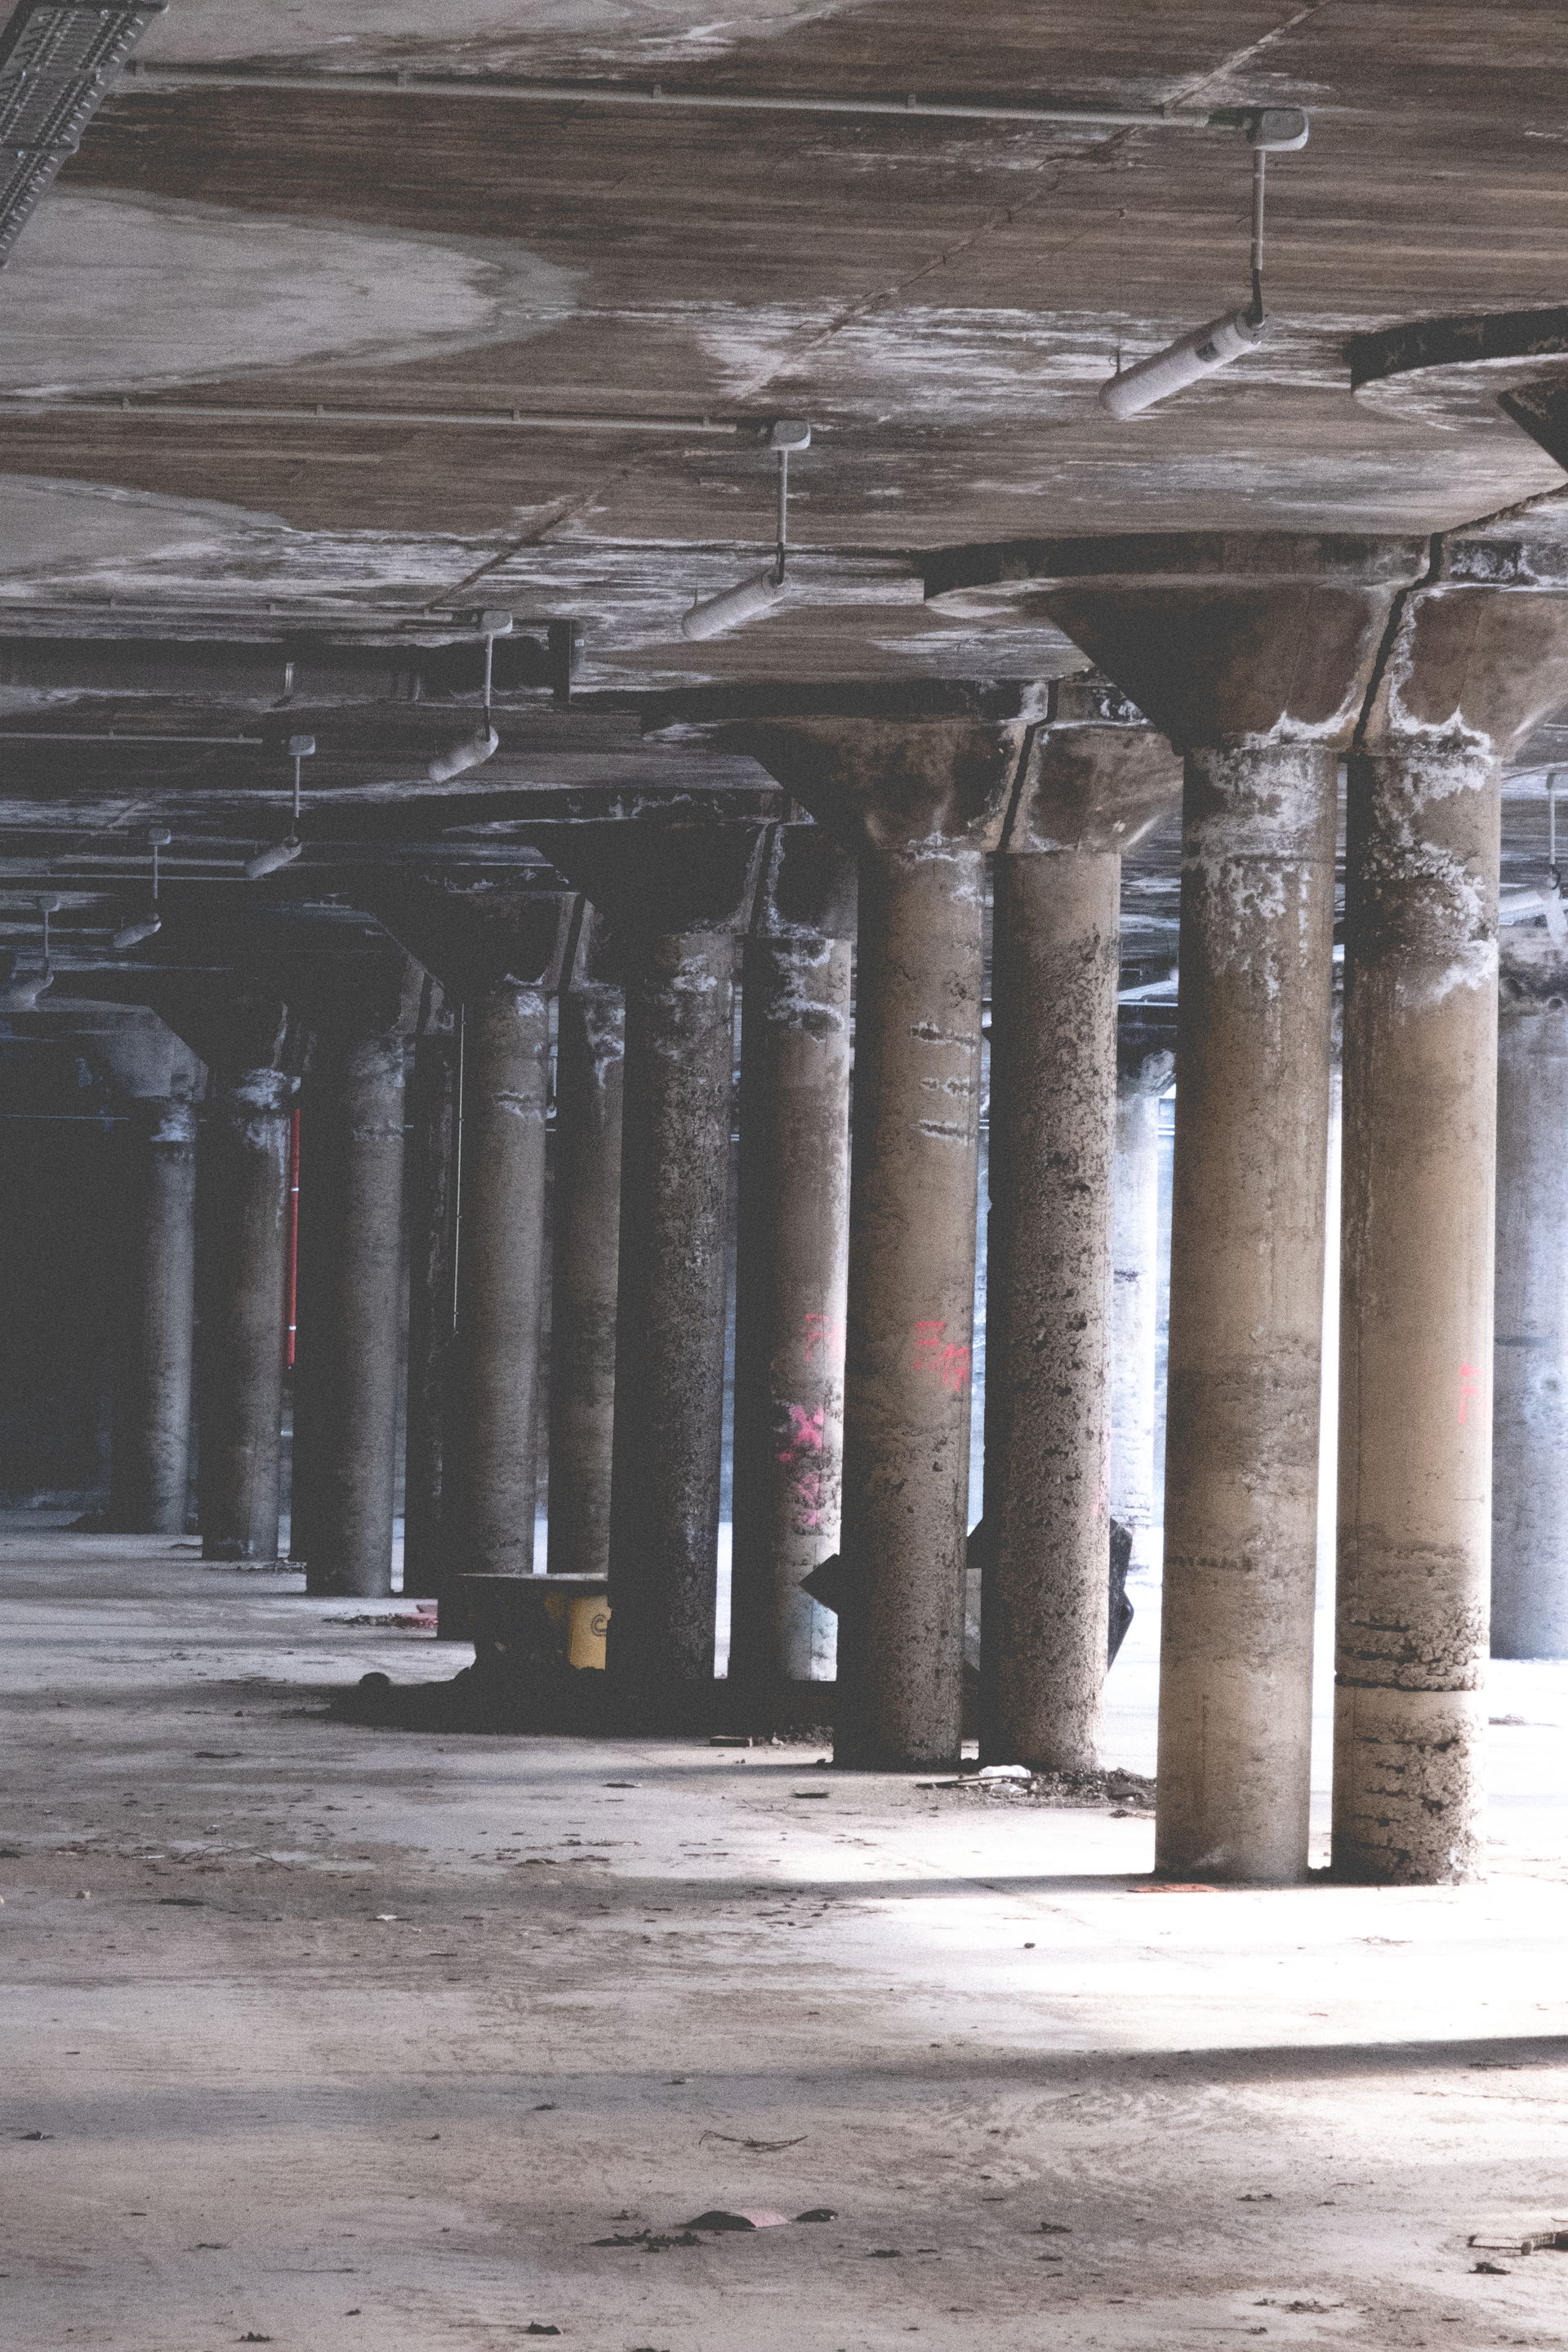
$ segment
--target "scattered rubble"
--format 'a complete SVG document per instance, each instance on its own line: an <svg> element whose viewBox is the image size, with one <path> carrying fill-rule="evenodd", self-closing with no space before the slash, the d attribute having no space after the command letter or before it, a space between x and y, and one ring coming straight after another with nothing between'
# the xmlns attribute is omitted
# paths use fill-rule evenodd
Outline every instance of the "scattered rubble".
<svg viewBox="0 0 1568 2352"><path fill-rule="evenodd" d="M953 1790L966 1798L979 1798L986 1801L1022 1802L1052 1809L1114 1807L1129 1814L1152 1813L1156 1787L1153 1779L1123 1769L1058 1773L1034 1773L1023 1765L986 1766L915 1782L918 1790Z"/></svg>

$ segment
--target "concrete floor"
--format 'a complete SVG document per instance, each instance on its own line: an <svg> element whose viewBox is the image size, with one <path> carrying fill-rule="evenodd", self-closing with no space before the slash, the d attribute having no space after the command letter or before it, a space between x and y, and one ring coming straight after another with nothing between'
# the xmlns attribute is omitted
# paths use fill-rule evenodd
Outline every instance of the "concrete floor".
<svg viewBox="0 0 1568 2352"><path fill-rule="evenodd" d="M591 2352L863 2352L908 2340L977 2352L1317 2342L1384 2347L1568 2345L1568 2255L1544 2253L1478 2275L1466 2231L1491 2212L1568 2208L1562 2103L1568 2053L1562 1953L1568 1927L1568 1669L1502 1669L1496 1696L1500 1836L1491 1883L1466 1890L1152 1893L1148 1819L1029 1808L821 1769L813 1752L374 1733L325 1720L324 1692L376 1664L400 1679L449 1675L465 1657L408 1632L348 1623L358 1604L302 1601L296 1579L203 1570L189 1549L33 1529L0 1539L6 1822L0 1833L6 2066L0 2156L5 2345L192 2352L243 2342L396 2352L510 2346L536 2326ZM736 2205L835 2217L660 2250L596 2243ZM1146 1764L1152 1612L1113 1684L1112 1760Z"/></svg>

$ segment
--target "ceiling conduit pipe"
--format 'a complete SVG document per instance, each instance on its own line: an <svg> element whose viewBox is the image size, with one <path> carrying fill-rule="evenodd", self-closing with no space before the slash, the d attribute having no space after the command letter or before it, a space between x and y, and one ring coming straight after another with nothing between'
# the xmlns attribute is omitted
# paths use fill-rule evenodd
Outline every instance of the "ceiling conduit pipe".
<svg viewBox="0 0 1568 2352"><path fill-rule="evenodd" d="M25 693L112 697L148 696L269 705L441 701L485 690L486 658L482 641L403 649L302 639L254 641L0 636L0 688ZM543 659L534 640L523 637L513 669L495 662L494 689L503 693L542 682L531 673Z"/></svg>

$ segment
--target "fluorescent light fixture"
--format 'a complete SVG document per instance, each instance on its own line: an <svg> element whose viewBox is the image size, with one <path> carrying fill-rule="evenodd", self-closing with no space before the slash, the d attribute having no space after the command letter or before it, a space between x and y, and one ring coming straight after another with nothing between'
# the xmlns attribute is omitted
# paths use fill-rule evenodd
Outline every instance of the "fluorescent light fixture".
<svg viewBox="0 0 1568 2352"><path fill-rule="evenodd" d="M147 915L129 921L113 934L110 943L112 950L123 951L142 943L161 931L162 922L159 908L159 853L173 838L166 827L150 826L147 830L147 838L152 855L152 904Z"/></svg>
<svg viewBox="0 0 1568 2352"><path fill-rule="evenodd" d="M141 944L162 930L162 918L154 912L147 916L124 925L112 935L110 944L115 952L123 951Z"/></svg>
<svg viewBox="0 0 1568 2352"><path fill-rule="evenodd" d="M40 998L52 986L53 975L49 954L49 917L59 908L59 899L53 897L40 897L35 902L41 919L41 961L24 970L15 970L0 986L0 1012L33 1011Z"/></svg>
<svg viewBox="0 0 1568 2352"><path fill-rule="evenodd" d="M784 598L785 582L775 564L719 594L695 604L681 619L681 635L688 640L708 639L757 617L776 606Z"/></svg>
<svg viewBox="0 0 1568 2352"><path fill-rule="evenodd" d="M1305 141L1271 136L1268 116L1254 129L1250 265L1252 291L1249 304L1224 313L1124 371L1121 369L1100 386L1099 403L1112 417L1123 422L1197 383L1258 347L1267 325L1263 292L1263 247L1267 156L1269 151L1300 145Z"/></svg>
<svg viewBox="0 0 1568 2352"><path fill-rule="evenodd" d="M499 748L500 739L493 727L488 723L470 736L464 739L432 759L426 767L426 776L431 782L443 782L487 761Z"/></svg>
<svg viewBox="0 0 1568 2352"><path fill-rule="evenodd" d="M287 749L293 761L292 820L289 834L280 842L266 846L246 862L241 869L246 879L259 880L299 858L303 845L300 832L301 803L301 771L303 759L313 755L317 747L313 736L300 734L289 738Z"/></svg>
<svg viewBox="0 0 1568 2352"><path fill-rule="evenodd" d="M1107 380L1100 388L1100 404L1121 422L1202 380L1258 346L1263 338L1264 321L1255 320L1245 307L1213 320L1164 349Z"/></svg>
<svg viewBox="0 0 1568 2352"><path fill-rule="evenodd" d="M771 429L769 446L776 455L778 466L776 551L773 566L713 596L696 602L683 616L680 626L683 638L698 641L711 638L773 610L784 598L787 550L788 465L791 452L810 448L811 426L805 420L782 420Z"/></svg>
<svg viewBox="0 0 1568 2352"><path fill-rule="evenodd" d="M245 879L257 880L280 869L297 859L301 853L302 842L297 837L292 837L268 846L247 861L242 869Z"/></svg>
<svg viewBox="0 0 1568 2352"><path fill-rule="evenodd" d="M0 1011L29 1011L35 1009L40 997L52 986L53 973L47 969L35 968L28 971L16 972L0 986Z"/></svg>
<svg viewBox="0 0 1568 2352"><path fill-rule="evenodd" d="M491 721L494 643L497 637L511 635L515 618L510 611L484 610L477 615L477 625L484 644L483 721L476 731L431 759L426 769L427 780L440 784L489 760L499 748L500 740Z"/></svg>

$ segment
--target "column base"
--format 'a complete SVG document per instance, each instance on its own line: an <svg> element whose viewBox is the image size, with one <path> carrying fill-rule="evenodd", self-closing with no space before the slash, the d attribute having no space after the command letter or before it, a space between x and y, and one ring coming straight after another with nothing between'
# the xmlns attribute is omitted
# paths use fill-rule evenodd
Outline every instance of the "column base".
<svg viewBox="0 0 1568 2352"><path fill-rule="evenodd" d="M1336 1692L1334 1877L1359 1883L1438 1885L1467 1883L1485 1875L1484 1793L1479 1765L1486 1728L1484 1692L1431 1692L1351 1685Z"/></svg>

